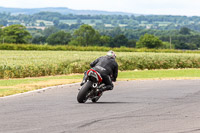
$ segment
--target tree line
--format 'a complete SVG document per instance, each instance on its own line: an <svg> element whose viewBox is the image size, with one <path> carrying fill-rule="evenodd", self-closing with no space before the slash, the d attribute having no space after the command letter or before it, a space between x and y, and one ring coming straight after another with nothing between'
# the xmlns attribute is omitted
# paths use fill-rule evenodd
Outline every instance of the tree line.
<svg viewBox="0 0 200 133"><path fill-rule="evenodd" d="M53 26L59 27L59 28L67 30L73 30L77 28L76 26L80 24L86 24L83 20L88 20L90 24L94 25L95 30L96 29L111 29L114 27L121 27L127 29L147 29L168 30L179 29L182 27L187 27L193 30L200 31L200 27L199 20L200 22L200 17L196 16L189 17L187 16L183 16L161 15L139 15L137 16L133 15L127 16L129 15L82 15L66 14L62 14L55 12L41 12L31 15L22 14L16 15L12 15L9 13L0 13L0 25L4 25L5 26L15 24L21 24L25 26L37 26L38 24L38 20L48 21L53 23ZM60 20L76 20L76 22L72 24L66 23ZM43 22L39 22L40 27L41 26L49 26Z"/></svg>
<svg viewBox="0 0 200 133"><path fill-rule="evenodd" d="M143 47L150 48L163 48L170 49L168 48L183 49L196 49L200 48L200 33L192 30L186 27L183 27L179 30L164 31L156 30L130 30L122 29L118 27L111 30L97 30L93 28L93 27L89 25L84 24L72 32L68 32L57 28L53 26L47 28L43 31L41 30L32 30L28 31L25 26L19 25L12 25L4 28L0 28L0 43L7 43L24 44L31 43L36 44L63 45L86 46L97 46L118 47L122 47L122 46L126 47L143 48Z"/></svg>

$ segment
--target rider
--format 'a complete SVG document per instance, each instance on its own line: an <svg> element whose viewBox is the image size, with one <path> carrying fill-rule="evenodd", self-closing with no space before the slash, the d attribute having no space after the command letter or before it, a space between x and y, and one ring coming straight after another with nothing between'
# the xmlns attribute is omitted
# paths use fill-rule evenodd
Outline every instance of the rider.
<svg viewBox="0 0 200 133"><path fill-rule="evenodd" d="M102 93L103 91L112 90L114 86L112 82L113 81L115 82L118 75L118 65L116 61L115 62L116 54L113 52L115 51L108 51L106 56L103 56L97 59L90 64L90 65L92 68L94 70L98 72L99 72L102 77L103 81L102 82L106 85L101 89ZM86 76L85 76L82 83L81 84L82 86L85 82L85 80Z"/></svg>

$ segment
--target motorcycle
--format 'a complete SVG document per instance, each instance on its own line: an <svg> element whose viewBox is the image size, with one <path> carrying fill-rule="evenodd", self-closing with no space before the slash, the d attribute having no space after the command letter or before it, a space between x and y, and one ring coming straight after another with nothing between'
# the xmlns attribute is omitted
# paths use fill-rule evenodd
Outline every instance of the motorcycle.
<svg viewBox="0 0 200 133"><path fill-rule="evenodd" d="M96 71L92 69L91 69L87 71L85 81L86 81L83 86L79 89L79 92L77 96L77 101L80 103L85 103L88 99L95 103L96 102L97 102L102 95L103 93L99 91L99 90L106 85L103 83L102 82L102 78L100 74Z"/></svg>

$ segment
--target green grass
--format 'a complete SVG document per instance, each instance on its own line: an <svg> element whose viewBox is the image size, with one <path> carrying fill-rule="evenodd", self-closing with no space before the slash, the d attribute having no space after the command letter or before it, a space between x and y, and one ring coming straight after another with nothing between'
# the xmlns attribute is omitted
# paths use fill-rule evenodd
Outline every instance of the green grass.
<svg viewBox="0 0 200 133"><path fill-rule="evenodd" d="M152 70L136 71L128 71L119 73L119 79L155 79L172 78L200 78L200 69L181 69L179 70L176 69L172 70Z"/></svg>
<svg viewBox="0 0 200 133"><path fill-rule="evenodd" d="M26 78L16 79L0 80L0 86L13 86L21 84L30 84L36 82L45 81L59 79L67 79L65 80L70 79L80 79L82 78L82 74L78 74L80 75L73 75L69 76L71 75L63 76L54 76L46 77L30 78Z"/></svg>
<svg viewBox="0 0 200 133"><path fill-rule="evenodd" d="M54 76L48 77L32 78L16 79L0 80L0 97L19 93L25 92L42 88L50 86L66 84L79 82L82 80L83 74L78 74L74 75L70 75ZM191 79L195 78L200 79L200 69L180 69L176 70L154 70L134 71L129 71L119 72L119 77L118 75L117 81L124 80L136 80L155 79L172 79L170 78L177 79Z"/></svg>

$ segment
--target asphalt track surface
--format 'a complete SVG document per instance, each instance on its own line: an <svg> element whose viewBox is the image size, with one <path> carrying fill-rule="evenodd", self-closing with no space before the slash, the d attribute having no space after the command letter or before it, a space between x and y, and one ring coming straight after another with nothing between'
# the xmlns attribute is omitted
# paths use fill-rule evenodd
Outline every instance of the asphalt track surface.
<svg viewBox="0 0 200 133"><path fill-rule="evenodd" d="M98 103L92 103L89 101L85 104L79 104L76 100L79 85L75 85L59 87L55 87L44 91L36 92L18 96L5 98L0 98L0 133L200 133L200 80L142 80L140 81L120 81L116 83L113 91L105 92Z"/></svg>

